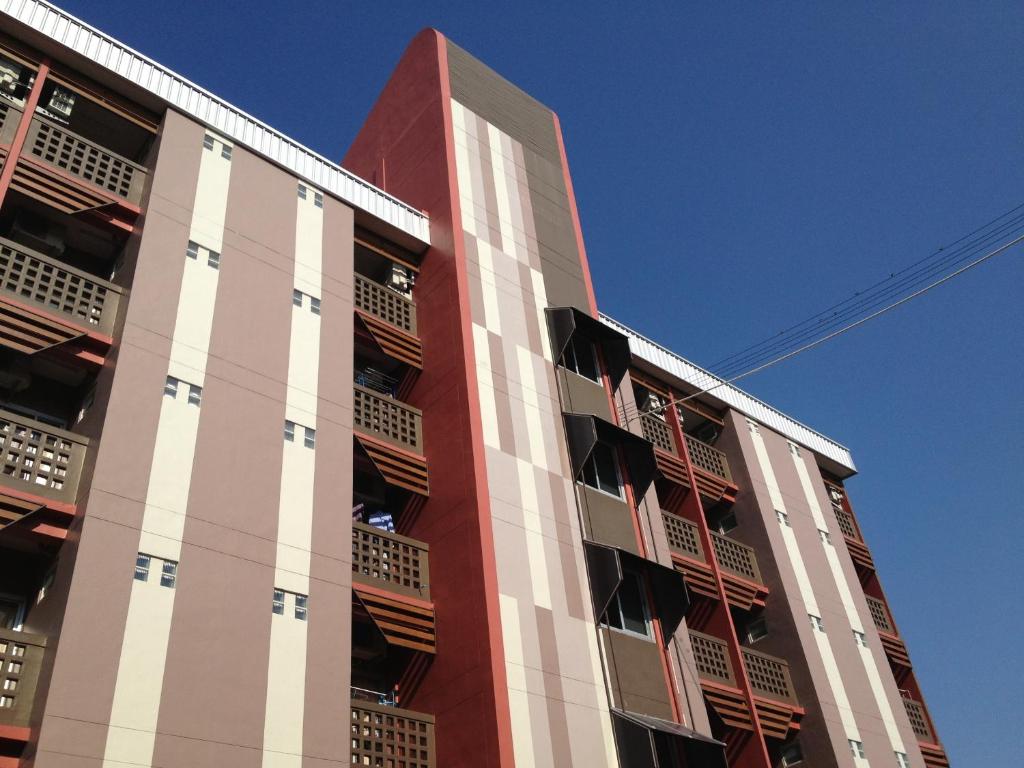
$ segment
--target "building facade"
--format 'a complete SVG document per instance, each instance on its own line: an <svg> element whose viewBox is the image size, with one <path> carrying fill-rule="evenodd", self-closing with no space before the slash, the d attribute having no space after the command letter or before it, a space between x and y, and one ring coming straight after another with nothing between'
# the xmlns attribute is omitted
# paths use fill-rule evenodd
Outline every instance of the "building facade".
<svg viewBox="0 0 1024 768"><path fill-rule="evenodd" d="M432 29L416 36L339 166L46 2L0 2L0 305L0 766L240 766L433 768L437 766L948 766L842 482L855 472L847 449L732 387L720 386L697 367L598 313L557 116Z"/></svg>

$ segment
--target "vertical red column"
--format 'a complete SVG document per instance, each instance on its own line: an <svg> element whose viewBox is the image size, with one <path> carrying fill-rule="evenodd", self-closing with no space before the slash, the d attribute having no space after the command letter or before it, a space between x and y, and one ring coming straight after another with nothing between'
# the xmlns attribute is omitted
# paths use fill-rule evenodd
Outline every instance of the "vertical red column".
<svg viewBox="0 0 1024 768"><path fill-rule="evenodd" d="M43 59L40 63L31 89L25 103L24 110L6 160L0 173L0 208L2 206L14 175L18 159L21 155L32 118L38 105L42 89L49 72L49 59Z"/></svg>

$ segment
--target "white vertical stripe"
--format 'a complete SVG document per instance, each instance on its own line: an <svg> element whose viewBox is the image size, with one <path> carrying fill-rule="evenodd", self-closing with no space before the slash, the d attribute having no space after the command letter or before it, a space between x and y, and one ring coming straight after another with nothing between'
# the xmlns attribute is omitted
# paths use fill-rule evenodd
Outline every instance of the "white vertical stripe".
<svg viewBox="0 0 1024 768"><path fill-rule="evenodd" d="M151 766L162 690L163 674L176 589L159 586L159 574L151 573L149 582L133 582L117 675L103 766L113 768L129 763L141 766ZM164 397L161 406L140 537L140 552L175 561L179 561L194 459L200 408L188 403L188 393L179 391L177 398ZM175 256L185 261L167 374L188 383L203 386L220 271L210 266L202 252L199 259L189 259L183 250ZM200 144L201 160L189 237L203 247L221 252L231 164L218 150L205 150ZM126 578L131 577L131 564L126 564Z"/></svg>
<svg viewBox="0 0 1024 768"><path fill-rule="evenodd" d="M292 304L285 417L297 424L292 442L282 440L283 446L274 587L296 594L308 595L314 497L315 450L305 446L306 428L316 429L320 338L320 316L312 311L311 298L321 298L323 250L323 208L315 205L316 191L308 187L304 199L297 194L294 289L303 293L300 305ZM295 617L294 597L289 593L283 615L272 614L262 760L262 768L300 768L302 763L307 642L307 622ZM271 609L271 595L267 595L267 611ZM309 603L309 612L317 611L317 606Z"/></svg>
<svg viewBox="0 0 1024 768"><path fill-rule="evenodd" d="M811 629L843 727L846 738L850 740L862 741L830 642L827 632L822 632L815 628ZM810 579L794 532L790 525L779 524L789 562L796 577L806 612L820 618L821 614L815 596L813 586ZM762 474L775 510L788 515L783 496L769 458L764 440L757 425L748 420L751 438ZM854 757L854 764L858 766L869 766L868 760ZM811 619L797 616L797 621L809 621ZM790 517L790 524L796 521Z"/></svg>
<svg viewBox="0 0 1024 768"><path fill-rule="evenodd" d="M874 656L870 649L858 644L858 651L892 749L896 752L905 752L904 743L898 729L890 702L884 691ZM851 630L864 634L864 627L855 605L850 587L840 563L835 547L828 543L823 543L827 561L842 602ZM814 490L806 463L798 448L795 453L791 446L791 454L805 498L820 531L828 531L828 526ZM842 534L838 531L831 531L829 536Z"/></svg>

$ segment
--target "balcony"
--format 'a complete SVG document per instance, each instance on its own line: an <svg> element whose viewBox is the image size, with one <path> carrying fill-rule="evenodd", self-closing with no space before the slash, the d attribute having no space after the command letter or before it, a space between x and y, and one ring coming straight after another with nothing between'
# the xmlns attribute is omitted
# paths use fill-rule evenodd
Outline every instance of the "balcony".
<svg viewBox="0 0 1024 768"><path fill-rule="evenodd" d="M925 764L929 768L949 768L949 761L944 749L940 744L931 726L930 719L922 703L911 698L905 693L902 698L911 727L917 738Z"/></svg>
<svg viewBox="0 0 1024 768"><path fill-rule="evenodd" d="M423 454L422 412L392 397L359 384L354 384L354 427L356 440L379 473L388 484L426 497L429 493L427 466Z"/></svg>
<svg viewBox="0 0 1024 768"><path fill-rule="evenodd" d="M864 542L853 516L840 503L833 503L832 508L837 520L838 525L843 534L850 555L859 573L864 576L874 571L874 564L869 550Z"/></svg>
<svg viewBox="0 0 1024 768"><path fill-rule="evenodd" d="M40 316L35 312L44 312L74 326L84 334L97 333L109 337L112 333L118 305L122 294L121 289L113 284L8 240L0 239L0 299L3 303L5 319L9 311L17 313L20 322L16 326L0 331L5 338L12 337L28 352L39 351L41 342L25 328L25 324L31 322L40 323ZM20 306L8 303L5 298L26 306L34 312L19 312Z"/></svg>
<svg viewBox="0 0 1024 768"><path fill-rule="evenodd" d="M25 515L43 508L73 514L77 497L78 485L88 443L86 438L0 409L0 434L3 462L0 466L0 520L11 522ZM21 507L22 512L12 511L14 506Z"/></svg>
<svg viewBox="0 0 1024 768"><path fill-rule="evenodd" d="M767 587L762 583L754 549L713 531L711 535L717 562L721 570L726 594L729 603L744 610L750 610L754 605L763 606L768 594ZM663 511L662 515L668 542L676 568L685 574L688 586L694 593L713 599L718 599L718 591L700 541L697 525L683 518Z"/></svg>
<svg viewBox="0 0 1024 768"><path fill-rule="evenodd" d="M360 701L351 704L351 763L355 765L376 766L401 766L405 768L435 768L435 743L434 720L432 716L394 707Z"/></svg>
<svg viewBox="0 0 1024 768"><path fill-rule="evenodd" d="M723 452L689 435L684 435L698 490L701 494L714 502L725 501L732 503L738 488L733 484L727 458ZM652 414L641 414L640 421L644 437L655 446L659 469L667 481L689 489L689 480L685 466L677 449L672 431L667 422Z"/></svg>
<svg viewBox="0 0 1024 768"><path fill-rule="evenodd" d="M766 736L782 740L786 738L790 730L796 727L803 714L795 695L788 664L785 660L747 648L741 648L747 675L754 697L761 728Z"/></svg>
<svg viewBox="0 0 1024 768"><path fill-rule="evenodd" d="M100 204L113 200L136 207L140 205L148 173L146 168L78 135L55 122L37 115L32 118L21 157L33 164L42 164L57 171L56 178L52 175L44 182L45 188L33 187L23 191L70 213L76 212L91 202L97 189L102 196ZM41 178L37 171L20 171L26 181ZM84 190L61 182L66 175L80 186L84 182Z"/></svg>
<svg viewBox="0 0 1024 768"><path fill-rule="evenodd" d="M865 595L867 604L883 647L893 669L897 682L902 682L912 665L905 644L899 636L887 606L884 601Z"/></svg>
<svg viewBox="0 0 1024 768"><path fill-rule="evenodd" d="M727 726L743 730L753 730L752 718L746 699L738 686L731 662L727 643L710 635L691 630L689 634L696 667L703 692L707 701Z"/></svg>
<svg viewBox="0 0 1024 768"><path fill-rule="evenodd" d="M12 630L0 628L0 676L3 680L3 686L0 690L0 728L21 729L13 734L11 730L5 730L5 735L27 741L29 734L29 724L38 678L46 643L44 637Z"/></svg>
<svg viewBox="0 0 1024 768"><path fill-rule="evenodd" d="M422 542L358 522L353 522L352 565L354 582L386 590L393 593L428 600L430 596L429 588L428 545Z"/></svg>
<svg viewBox="0 0 1024 768"><path fill-rule="evenodd" d="M354 305L358 323L382 353L415 369L422 369L422 345L417 333L416 303L409 297L356 271L354 275Z"/></svg>

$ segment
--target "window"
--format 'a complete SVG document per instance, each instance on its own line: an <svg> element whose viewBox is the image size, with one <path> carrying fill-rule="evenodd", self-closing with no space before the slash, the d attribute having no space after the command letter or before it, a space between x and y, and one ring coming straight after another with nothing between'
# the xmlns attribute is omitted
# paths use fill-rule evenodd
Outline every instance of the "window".
<svg viewBox="0 0 1024 768"><path fill-rule="evenodd" d="M308 298L310 303L310 310L312 314L320 315L320 299L304 293L297 289L293 289L293 306L302 307L306 298Z"/></svg>
<svg viewBox="0 0 1024 768"><path fill-rule="evenodd" d="M215 139L209 134L205 134L203 144L205 149L210 150L214 149L215 143Z"/></svg>
<svg viewBox="0 0 1024 768"><path fill-rule="evenodd" d="M162 587L174 588L176 585L176 579L178 562L166 560L163 563L160 583Z"/></svg>
<svg viewBox="0 0 1024 768"><path fill-rule="evenodd" d="M867 647L866 637L864 633L856 630L852 630L852 632L856 645L863 647Z"/></svg>
<svg viewBox="0 0 1024 768"><path fill-rule="evenodd" d="M603 442L598 442L584 464L582 471L582 480L586 485L622 499L621 483L618 469L616 451L611 445Z"/></svg>
<svg viewBox="0 0 1024 768"><path fill-rule="evenodd" d="M789 520L788 513L779 510L775 510L776 515L779 523L787 527L791 527Z"/></svg>
<svg viewBox="0 0 1024 768"><path fill-rule="evenodd" d="M227 160L231 160L232 154L232 147L228 145L224 144L221 149L221 157Z"/></svg>
<svg viewBox="0 0 1024 768"><path fill-rule="evenodd" d="M767 636L768 632L766 619L760 618L748 623L746 632L747 640L750 644Z"/></svg>
<svg viewBox="0 0 1024 768"><path fill-rule="evenodd" d="M300 621L306 621L308 616L308 599L307 595L290 592L276 587L273 591L272 606L272 613L276 615L285 616L289 610L293 612L294 618Z"/></svg>
<svg viewBox="0 0 1024 768"><path fill-rule="evenodd" d="M0 629L21 630L25 611L25 604L21 597L9 594L0 594Z"/></svg>
<svg viewBox="0 0 1024 768"><path fill-rule="evenodd" d="M786 768L800 764L803 760L802 749L798 741L793 741L783 747L781 754L781 767Z"/></svg>
<svg viewBox="0 0 1024 768"><path fill-rule="evenodd" d="M738 522L735 513L730 512L719 519L716 527L718 532L724 535L738 527Z"/></svg>
<svg viewBox="0 0 1024 768"><path fill-rule="evenodd" d="M808 614L812 627L817 631L821 632L825 632L825 630L822 618L818 616L812 614Z"/></svg>
<svg viewBox="0 0 1024 768"><path fill-rule="evenodd" d="M606 616L606 622L609 627L629 633L646 637L650 637L648 615L642 579L637 573L626 570L623 574L623 580L611 601Z"/></svg>
<svg viewBox="0 0 1024 768"><path fill-rule="evenodd" d="M800 457L800 449L798 445L794 443L790 442L788 444L790 452L793 456Z"/></svg>
<svg viewBox="0 0 1024 768"><path fill-rule="evenodd" d="M303 446L311 449L315 448L315 437L316 431L315 429L303 426L291 421L286 420L284 428L284 439L288 442L295 442L296 430L303 429Z"/></svg>
<svg viewBox="0 0 1024 768"><path fill-rule="evenodd" d="M302 184L298 184L298 195L299 199L303 199L303 200L307 199L307 188Z"/></svg>
<svg viewBox="0 0 1024 768"><path fill-rule="evenodd" d="M134 574L134 579L143 582L148 582L151 571L159 569L160 574L160 585L173 589L176 585L178 562L162 559L138 552Z"/></svg>
<svg viewBox="0 0 1024 768"><path fill-rule="evenodd" d="M847 739L852 753L855 758L864 758L865 754L862 741Z"/></svg>
<svg viewBox="0 0 1024 768"><path fill-rule="evenodd" d="M906 753L896 751L895 754L899 768L910 768L910 764L909 759Z"/></svg>
<svg viewBox="0 0 1024 768"><path fill-rule="evenodd" d="M819 529L818 531L822 543L827 545L831 545L831 540L829 532L824 530Z"/></svg>
<svg viewBox="0 0 1024 768"><path fill-rule="evenodd" d="M590 341L574 335L567 346L563 355L562 363L564 367L590 380L600 383L601 379L594 346Z"/></svg>
<svg viewBox="0 0 1024 768"><path fill-rule="evenodd" d="M167 376L165 382L164 395L173 399L177 399L180 391L187 393L187 403L194 406L199 407L201 403L202 393L202 387L197 385L188 383L171 376Z"/></svg>
<svg viewBox="0 0 1024 768"><path fill-rule="evenodd" d="M747 422L749 433L759 435L760 433L758 424L751 419L747 419Z"/></svg>
<svg viewBox="0 0 1024 768"><path fill-rule="evenodd" d="M214 269L219 269L220 261L220 254L208 248L201 246L194 241L189 240L187 245L186 252L187 258L198 261L201 252L205 252L207 256L207 262L210 267Z"/></svg>
<svg viewBox="0 0 1024 768"><path fill-rule="evenodd" d="M314 192L314 203L315 207L322 208L324 204L324 200L323 195L319 192Z"/></svg>
<svg viewBox="0 0 1024 768"><path fill-rule="evenodd" d="M135 580L146 582L148 579L151 560L150 556L138 553L134 576Z"/></svg>

